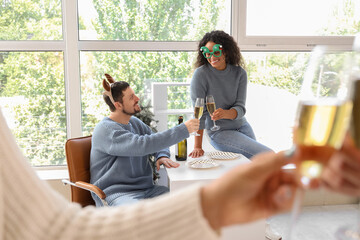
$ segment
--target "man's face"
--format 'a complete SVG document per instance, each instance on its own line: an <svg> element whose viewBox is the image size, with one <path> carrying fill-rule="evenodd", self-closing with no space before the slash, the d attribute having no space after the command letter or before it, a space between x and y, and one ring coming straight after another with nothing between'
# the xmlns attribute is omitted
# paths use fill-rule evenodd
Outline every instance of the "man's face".
<svg viewBox="0 0 360 240"><path fill-rule="evenodd" d="M123 113L124 113L131 116L141 111L141 109L139 105L138 106L139 99L135 94L132 88L130 87L129 87L122 93L124 94L123 98L122 109Z"/></svg>

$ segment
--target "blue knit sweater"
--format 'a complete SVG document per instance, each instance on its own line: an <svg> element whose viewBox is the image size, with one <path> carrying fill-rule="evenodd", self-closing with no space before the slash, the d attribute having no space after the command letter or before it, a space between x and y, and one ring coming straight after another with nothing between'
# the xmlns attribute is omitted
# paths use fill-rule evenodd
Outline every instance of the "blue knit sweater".
<svg viewBox="0 0 360 240"><path fill-rule="evenodd" d="M91 183L97 186L105 192L107 196L115 193L132 191L146 189L153 186L153 180L152 169L148 159L149 154L154 154L156 159L163 157L170 157L170 155L168 147L190 136L184 123L171 129L157 133L153 133L149 127L136 117L131 117L129 124L121 124L106 117L95 127L92 137L92 144L90 160ZM98 202L97 196L94 201Z"/></svg>
<svg viewBox="0 0 360 240"><path fill-rule="evenodd" d="M216 108L221 108L225 110L234 109L237 111L237 116L235 120L225 119L217 120L216 124L220 126L222 130L232 130L240 128L242 124L242 118L244 117L246 110L245 106L247 89L247 74L245 70L239 66L235 66L228 64L225 70L221 71L214 68L209 64L205 64L195 70L192 78L190 90L193 104L195 103L196 98L200 97L206 99L206 95L213 95L216 104ZM200 120L200 129L208 129L212 127L213 123L210 116L205 106L203 116Z"/></svg>

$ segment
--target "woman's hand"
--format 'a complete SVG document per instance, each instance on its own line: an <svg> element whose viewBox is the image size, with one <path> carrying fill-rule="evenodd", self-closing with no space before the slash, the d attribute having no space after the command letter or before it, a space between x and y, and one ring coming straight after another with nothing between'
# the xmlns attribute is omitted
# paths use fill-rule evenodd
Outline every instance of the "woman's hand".
<svg viewBox="0 0 360 240"><path fill-rule="evenodd" d="M215 120L226 119L235 119L237 116L237 111L234 109L225 110L221 108L219 108L215 110L211 117L212 120L217 121Z"/></svg>
<svg viewBox="0 0 360 240"><path fill-rule="evenodd" d="M188 155L191 157L195 158L200 157L204 155L204 150L201 148L194 148L194 150Z"/></svg>

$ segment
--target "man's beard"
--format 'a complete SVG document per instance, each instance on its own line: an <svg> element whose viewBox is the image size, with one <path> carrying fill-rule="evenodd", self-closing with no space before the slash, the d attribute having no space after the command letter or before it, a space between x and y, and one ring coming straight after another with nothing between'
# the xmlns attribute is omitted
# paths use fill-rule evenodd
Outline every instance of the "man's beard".
<svg viewBox="0 0 360 240"><path fill-rule="evenodd" d="M139 110L136 110L135 107L133 112L129 112L124 109L122 109L122 112L127 115L132 116L140 112L141 111L140 107Z"/></svg>

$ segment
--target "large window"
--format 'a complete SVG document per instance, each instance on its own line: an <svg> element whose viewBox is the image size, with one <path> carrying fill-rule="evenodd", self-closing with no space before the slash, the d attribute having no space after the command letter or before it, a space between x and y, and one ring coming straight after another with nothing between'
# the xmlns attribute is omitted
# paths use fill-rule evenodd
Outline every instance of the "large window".
<svg viewBox="0 0 360 240"><path fill-rule="evenodd" d="M109 112L101 97L102 90L101 81L105 73L109 73L117 80L129 81L146 105L150 98L152 82L187 82L191 79L197 42L204 33L216 29L221 29L233 35L243 53L246 62L249 80L248 102L248 117L259 140L277 150L285 149L291 141L291 106L286 106L287 112L268 112L269 117L260 117L269 103L276 104L273 109L284 103L290 104L298 92L311 49L317 44L329 44L341 50L350 50L354 35L360 32L360 0L276 1L255 0L103 0L11 0L0 1L0 105L9 125L25 154L33 166L65 165L64 142L68 138L91 134L94 127ZM173 87L170 91L169 108L189 108L189 102L184 100L188 93L185 87ZM288 121L281 126L277 125L276 118ZM284 136L278 133L285 125ZM274 142L273 135L280 139ZM284 144L279 141L286 138Z"/></svg>

